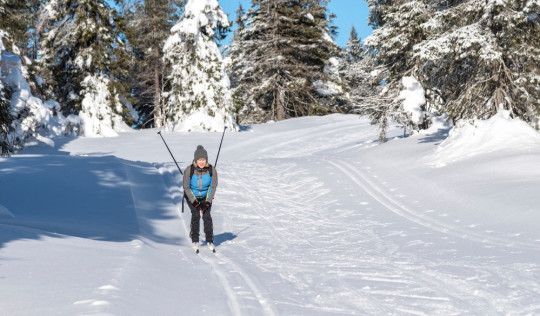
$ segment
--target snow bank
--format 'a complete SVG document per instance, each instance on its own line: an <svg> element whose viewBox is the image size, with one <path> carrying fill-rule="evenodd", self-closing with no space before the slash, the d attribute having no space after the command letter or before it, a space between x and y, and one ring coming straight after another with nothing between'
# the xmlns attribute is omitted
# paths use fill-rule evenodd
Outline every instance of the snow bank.
<svg viewBox="0 0 540 316"><path fill-rule="evenodd" d="M521 151L527 151L540 147L540 134L529 125L518 118L512 119L508 111L501 110L498 114L487 120L477 120L472 124L465 121L459 121L456 125L450 132L448 138L441 143L434 154L432 164L437 167L445 166L446 164L474 156L499 151L508 151L512 152Z"/></svg>

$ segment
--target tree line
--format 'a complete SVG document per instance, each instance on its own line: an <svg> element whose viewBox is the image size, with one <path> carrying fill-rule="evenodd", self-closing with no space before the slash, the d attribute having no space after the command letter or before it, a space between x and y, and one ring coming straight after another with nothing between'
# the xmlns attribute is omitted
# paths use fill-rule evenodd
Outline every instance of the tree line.
<svg viewBox="0 0 540 316"><path fill-rule="evenodd" d="M178 0L0 0L0 36L5 50L19 55L33 93L41 98L56 101L59 106L53 109L65 117L82 114L108 121L114 116L137 128L170 126L187 115L201 109L211 117L221 110L231 112L236 124L257 123L302 116L335 113L356 113L368 116L381 127L381 140L391 119L411 130L428 128L434 117L445 115L448 120L489 118L502 108L538 128L540 113L539 73L540 39L539 6L537 1L443 0L419 0L409 1L369 0L369 23L374 29L373 35L363 41L352 27L347 46L340 49L332 39L337 31L332 22L335 16L327 10L328 0L252 0L246 11L240 4L234 22L224 21L217 0L197 0L207 4L202 13L208 21L197 32L207 43L198 42L190 35L188 19L201 23L199 16L185 16L186 10L193 14L196 1ZM9 136L13 131L15 122L25 115L24 111L13 112L9 101L14 89L0 79L0 137L3 155L9 152ZM422 120L413 120L398 96L405 76L415 77L425 90L426 103L422 105ZM87 94L106 86L107 111L88 108ZM212 52L230 30L233 22L236 26L230 45L220 48L220 55L201 54L201 50ZM196 92L203 85L206 92Z"/></svg>

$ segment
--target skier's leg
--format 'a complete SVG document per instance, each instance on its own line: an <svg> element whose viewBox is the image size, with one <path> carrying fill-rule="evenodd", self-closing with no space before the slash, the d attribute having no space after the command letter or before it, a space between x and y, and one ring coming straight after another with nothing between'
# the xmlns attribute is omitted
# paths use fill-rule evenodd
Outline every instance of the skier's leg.
<svg viewBox="0 0 540 316"><path fill-rule="evenodd" d="M208 242L213 242L214 235L213 234L213 223L211 215L211 208L203 212L204 229L205 234L207 243Z"/></svg>
<svg viewBox="0 0 540 316"><path fill-rule="evenodd" d="M195 208L188 200L187 203L191 211L192 217L191 215L190 232L190 237L193 243L194 242L198 242L199 240L200 220L200 211Z"/></svg>

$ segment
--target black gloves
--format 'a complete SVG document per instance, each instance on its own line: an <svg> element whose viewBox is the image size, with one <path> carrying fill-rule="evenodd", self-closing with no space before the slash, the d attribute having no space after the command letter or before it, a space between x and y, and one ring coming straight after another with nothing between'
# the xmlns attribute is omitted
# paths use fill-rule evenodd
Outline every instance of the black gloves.
<svg viewBox="0 0 540 316"><path fill-rule="evenodd" d="M211 203L209 202L202 202L202 203L197 200L193 203L194 208L198 210L204 212L210 209L211 207Z"/></svg>
<svg viewBox="0 0 540 316"><path fill-rule="evenodd" d="M210 202L206 202L201 206L201 210L204 212L210 209L211 208L211 204Z"/></svg>

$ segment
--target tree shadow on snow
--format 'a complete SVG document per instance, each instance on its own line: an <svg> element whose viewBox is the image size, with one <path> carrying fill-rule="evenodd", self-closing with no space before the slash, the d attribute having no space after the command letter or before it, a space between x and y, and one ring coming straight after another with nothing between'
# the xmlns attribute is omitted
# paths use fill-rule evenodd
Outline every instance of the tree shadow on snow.
<svg viewBox="0 0 540 316"><path fill-rule="evenodd" d="M419 143L433 143L437 146L448 137L449 129L440 129L436 132L428 135L425 135L419 139Z"/></svg>
<svg viewBox="0 0 540 316"><path fill-rule="evenodd" d="M10 241L25 239L40 239L46 236L62 238L70 236L89 239L119 242L129 242L142 236L160 243L179 244L182 234L171 236L157 232L155 221L174 219L176 215L171 209L172 201L169 191L164 187L162 179L151 164L124 160L113 156L71 156L67 153L51 149L50 155L32 156L15 156L2 160L0 166L0 248Z"/></svg>

